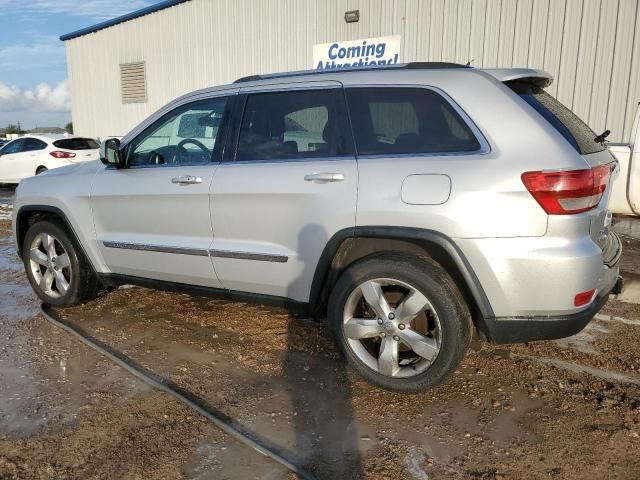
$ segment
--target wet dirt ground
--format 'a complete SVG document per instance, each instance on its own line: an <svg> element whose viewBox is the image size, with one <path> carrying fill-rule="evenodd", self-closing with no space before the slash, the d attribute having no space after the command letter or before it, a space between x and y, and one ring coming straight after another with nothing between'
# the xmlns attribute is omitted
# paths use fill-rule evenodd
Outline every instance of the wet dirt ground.
<svg viewBox="0 0 640 480"><path fill-rule="evenodd" d="M117 289L91 303L59 312L68 321L145 368L173 381L234 421L239 428L280 451L320 479L532 479L640 479L640 306L613 300L582 333L565 340L513 346L495 346L475 341L459 368L446 384L420 395L396 395L372 387L346 369L322 326L309 320L294 318L282 310L132 287ZM49 324L39 313L39 303L29 287L12 242L10 223L11 190L0 189L0 479L99 478L294 479L284 468L223 433L196 412L133 377L73 337ZM640 273L640 242L627 237L623 269Z"/></svg>

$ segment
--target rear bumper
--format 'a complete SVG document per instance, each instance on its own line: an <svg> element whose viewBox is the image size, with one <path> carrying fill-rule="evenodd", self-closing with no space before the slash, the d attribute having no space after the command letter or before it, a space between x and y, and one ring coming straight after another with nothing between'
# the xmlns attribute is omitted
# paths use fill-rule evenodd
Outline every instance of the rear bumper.
<svg viewBox="0 0 640 480"><path fill-rule="evenodd" d="M623 278L619 276L619 261L622 249L620 239L615 235L611 235L612 243L602 254L599 273L592 278L597 278L597 296L588 307L578 312L562 314L541 315L537 314L514 317L502 317L484 318L477 324L481 334L491 342L503 344L508 343L523 343L533 341L563 338L573 335L581 331L602 308L606 303L611 293L617 294L622 292Z"/></svg>
<svg viewBox="0 0 640 480"><path fill-rule="evenodd" d="M599 293L612 289L618 276L617 265L620 255L621 245L617 236L611 234L611 244L605 248L599 245L587 233L576 236L578 229L586 231L588 225L582 224L577 225L562 225L562 234L539 237L468 239L455 239L458 246L467 259L485 293L492 312L483 316L502 318L561 317L582 311L574 306L574 295L594 289ZM578 219L585 223L587 219Z"/></svg>
<svg viewBox="0 0 640 480"><path fill-rule="evenodd" d="M574 314L552 317L544 317L540 316L524 318L502 318L484 319L484 324L481 328L485 336L489 341L500 344L515 343L523 343L533 341L557 339L571 336L583 330L586 326L607 302L610 293L615 293L618 283L617 281L613 288L600 293L587 309Z"/></svg>
<svg viewBox="0 0 640 480"><path fill-rule="evenodd" d="M570 315L552 316L546 317L540 316L520 318L502 318L482 319L482 325L477 325L484 336L493 343L519 343L532 342L538 340L550 340L568 337L582 331L607 302L610 293L618 293L622 290L623 278L618 276L614 284L599 294L587 309ZM617 267L615 271L617 275Z"/></svg>

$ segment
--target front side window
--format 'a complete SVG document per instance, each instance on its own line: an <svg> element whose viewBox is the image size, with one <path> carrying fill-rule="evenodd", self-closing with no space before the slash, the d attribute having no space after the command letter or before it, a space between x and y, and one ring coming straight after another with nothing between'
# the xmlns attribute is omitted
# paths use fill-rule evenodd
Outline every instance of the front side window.
<svg viewBox="0 0 640 480"><path fill-rule="evenodd" d="M28 138L24 139L24 146L23 151L33 151L45 149L47 146L46 142L43 141L35 138Z"/></svg>
<svg viewBox="0 0 640 480"><path fill-rule="evenodd" d="M4 155L5 154L11 154L18 153L22 151L23 151L23 146L24 140L22 139L16 139L7 144L1 149L0 150L0 154Z"/></svg>
<svg viewBox="0 0 640 480"><path fill-rule="evenodd" d="M347 89L347 98L353 126L357 152L361 155L382 154L423 154L469 152L477 151L481 148L478 140L465 122L448 101L435 91L423 88L405 87L358 87Z"/></svg>
<svg viewBox="0 0 640 480"><path fill-rule="evenodd" d="M221 128L228 97L203 100L184 105L169 113L153 124L127 146L127 161L129 166L146 166L153 165L168 166L189 165L218 161L221 142Z"/></svg>
<svg viewBox="0 0 640 480"><path fill-rule="evenodd" d="M294 91L252 94L248 96L239 136L236 160L244 160L296 159L326 157L338 157L352 154L353 150L343 98L339 89Z"/></svg>

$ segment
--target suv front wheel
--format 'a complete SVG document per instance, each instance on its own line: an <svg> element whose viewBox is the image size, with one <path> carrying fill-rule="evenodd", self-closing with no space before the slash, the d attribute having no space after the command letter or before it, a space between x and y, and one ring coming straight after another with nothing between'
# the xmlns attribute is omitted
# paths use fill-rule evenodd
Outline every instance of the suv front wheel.
<svg viewBox="0 0 640 480"><path fill-rule="evenodd" d="M365 258L347 269L333 288L329 303L328 316L337 345L353 369L367 380L383 388L395 391L410 392L423 391L440 383L458 366L471 340L472 324L469 311L462 295L450 276L433 260L391 253Z"/></svg>
<svg viewBox="0 0 640 480"><path fill-rule="evenodd" d="M78 304L95 296L97 289L97 281L96 276L74 239L68 234L66 229L58 224L50 221L39 221L31 226L26 234L23 245L23 260L29 281L37 295L44 303L59 307L65 307Z"/></svg>

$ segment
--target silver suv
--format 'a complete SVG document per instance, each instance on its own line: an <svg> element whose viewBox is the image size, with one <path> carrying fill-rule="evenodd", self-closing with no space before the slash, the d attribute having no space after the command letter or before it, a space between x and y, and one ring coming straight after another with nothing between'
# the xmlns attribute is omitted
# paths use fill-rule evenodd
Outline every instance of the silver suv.
<svg viewBox="0 0 640 480"><path fill-rule="evenodd" d="M484 70L452 64L421 63L367 70L303 72L247 77L232 84L189 93L161 109L120 140L110 139L103 144L101 161L56 169L19 183L13 219L17 245L33 289L45 303L62 307L89 300L103 287L133 284L281 304L328 319L338 347L354 370L374 384L397 391L419 391L439 383L458 366L474 332L490 341L504 343L558 338L579 332L603 305L618 283L619 239L609 230L608 195L618 166L594 131L542 89L553 80L547 73L528 69Z"/></svg>

